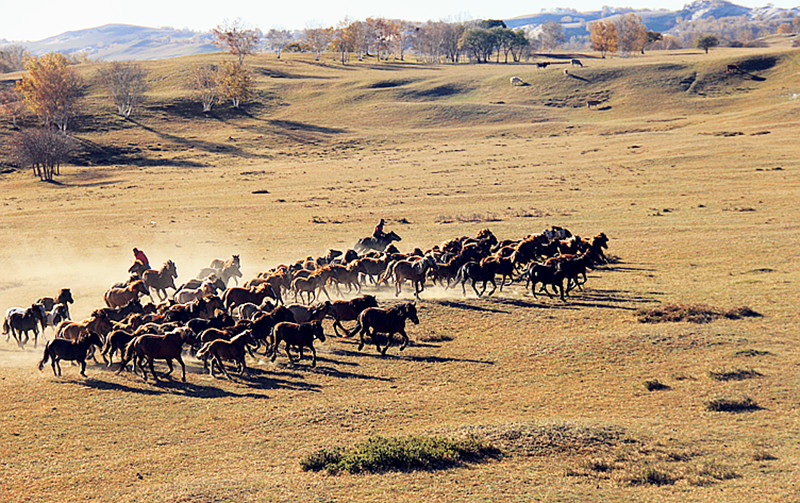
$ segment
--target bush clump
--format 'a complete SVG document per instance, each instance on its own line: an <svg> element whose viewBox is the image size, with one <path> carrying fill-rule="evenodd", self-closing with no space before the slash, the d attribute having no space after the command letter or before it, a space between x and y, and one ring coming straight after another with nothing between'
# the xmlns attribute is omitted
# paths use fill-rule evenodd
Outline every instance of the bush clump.
<svg viewBox="0 0 800 503"><path fill-rule="evenodd" d="M308 471L317 471L326 470L332 474L343 472L354 473L379 473L389 471L407 471L443 469L461 465L467 462L475 462L499 455L499 451L476 438L471 438L455 440L441 437L427 437L419 436L395 438L376 436L368 439L364 442L347 449L336 447L329 449L322 449L311 454L300 462L302 469Z"/></svg>
<svg viewBox="0 0 800 503"><path fill-rule="evenodd" d="M651 308L645 308L637 310L635 314L638 320L643 323L679 322L684 321L694 323L708 323L720 318L735 319L741 319L747 317L757 317L761 315L747 306L741 306L729 310L725 310L702 304L680 304L669 303Z"/></svg>
<svg viewBox="0 0 800 503"><path fill-rule="evenodd" d="M762 376L762 374L752 369L737 369L735 370L709 371L709 378L720 381L743 380Z"/></svg>
<svg viewBox="0 0 800 503"><path fill-rule="evenodd" d="M755 401L748 397L739 399L717 398L708 402L707 407L708 410L718 412L742 412L760 410L761 408Z"/></svg>

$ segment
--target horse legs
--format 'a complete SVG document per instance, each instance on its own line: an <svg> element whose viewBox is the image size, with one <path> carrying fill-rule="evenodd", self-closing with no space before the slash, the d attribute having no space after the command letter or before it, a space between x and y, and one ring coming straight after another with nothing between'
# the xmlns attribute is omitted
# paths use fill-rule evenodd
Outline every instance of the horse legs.
<svg viewBox="0 0 800 503"><path fill-rule="evenodd" d="M365 335L369 332L369 328L367 326L363 326L363 327L357 325L358 326L355 328L360 328L360 343L358 347L358 349L360 352L363 348L365 344ZM375 337L370 334L373 338ZM355 333L355 329L354 332L352 333Z"/></svg>
<svg viewBox="0 0 800 503"><path fill-rule="evenodd" d="M332 300L330 296L325 288L324 284L322 287L321 285L321 290L326 296L329 302L330 301ZM316 294L315 297L316 299Z"/></svg>
<svg viewBox="0 0 800 503"><path fill-rule="evenodd" d="M54 374L54 376L60 376L61 372L60 366L58 363L58 358L56 354L53 353L49 356L51 356L51 364Z"/></svg>
<svg viewBox="0 0 800 503"><path fill-rule="evenodd" d="M81 366L80 376L81 374L83 377L87 377L85 373L86 366L86 362L85 359L80 359L79 362Z"/></svg>
<svg viewBox="0 0 800 503"><path fill-rule="evenodd" d="M176 359L181 366L182 368L182 381L186 383L186 368L181 356L180 353L176 356Z"/></svg>
<svg viewBox="0 0 800 503"><path fill-rule="evenodd" d="M399 348L400 351L403 351L409 343L409 339L407 335L404 330L405 329L401 329L398 333L400 334L402 338L402 342L400 347Z"/></svg>
<svg viewBox="0 0 800 503"><path fill-rule="evenodd" d="M382 350L376 340L376 347L379 352L380 352L381 356L385 356L387 351L391 344L392 340L392 333L387 333L386 335L387 339L387 343L383 349Z"/></svg>
<svg viewBox="0 0 800 503"><path fill-rule="evenodd" d="M166 376L171 374L172 373L174 369L173 368L172 359L168 358L166 360L167 365L169 369L164 375Z"/></svg>
<svg viewBox="0 0 800 503"><path fill-rule="evenodd" d="M316 363L317 359L316 352L314 347L313 344L309 346L311 347L310 348L313 356L312 361L312 367L316 367Z"/></svg>
<svg viewBox="0 0 800 503"><path fill-rule="evenodd" d="M493 287L492 289L488 294L488 296L491 296L497 289L497 285L493 277L492 279L488 280L492 283ZM485 287L485 284L484 285Z"/></svg>
<svg viewBox="0 0 800 503"><path fill-rule="evenodd" d="M154 369L154 358L150 356L147 356L148 364L149 367L153 376L154 381L158 381L158 378Z"/></svg>

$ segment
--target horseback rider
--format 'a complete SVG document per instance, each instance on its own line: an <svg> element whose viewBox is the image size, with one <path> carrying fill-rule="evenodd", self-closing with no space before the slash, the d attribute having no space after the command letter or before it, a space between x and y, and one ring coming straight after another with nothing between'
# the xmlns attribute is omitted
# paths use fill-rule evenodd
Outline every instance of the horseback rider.
<svg viewBox="0 0 800 503"><path fill-rule="evenodd" d="M383 218L381 218L380 222L377 224L373 232L373 238L378 239L382 238L386 235L383 230L383 228L385 224L385 222Z"/></svg>
<svg viewBox="0 0 800 503"><path fill-rule="evenodd" d="M149 261L147 257L144 253L144 252L140 250L137 248L133 248L133 252L135 259L135 260L140 262L149 269L150 269Z"/></svg>

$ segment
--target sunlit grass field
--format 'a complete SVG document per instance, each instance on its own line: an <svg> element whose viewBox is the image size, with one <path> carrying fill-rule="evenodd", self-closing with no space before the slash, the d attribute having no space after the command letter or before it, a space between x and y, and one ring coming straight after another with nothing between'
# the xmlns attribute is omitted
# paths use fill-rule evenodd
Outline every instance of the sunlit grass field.
<svg viewBox="0 0 800 503"><path fill-rule="evenodd" d="M519 282L488 298L430 286L420 295L420 325L407 328L413 344L382 359L371 344L358 353L356 340L332 337L318 346L319 366L249 359L250 378L213 379L189 356L187 384L173 378L156 384L89 364L86 380L66 363L61 379L36 369L42 351L0 340L0 500L5 501L605 501L798 501L800 361L797 302L800 195L798 124L800 102L800 51L776 48L670 52L603 60L588 54L542 56L555 63L543 71L534 65L425 65L414 61L337 63L334 56L259 55L246 59L256 76L257 93L241 112L221 103L205 116L182 84L191 65L227 57L210 55L144 63L152 84L145 104L127 121L117 116L95 79L96 64L77 67L91 85L74 134L81 145L77 164L65 166L55 185L43 184L25 170L0 175L0 308L26 305L65 286L74 292L73 318L82 319L102 304L103 291L126 277L134 246L144 249L155 266L173 258L182 283L214 259L240 254L245 280L275 265L350 247L384 217L405 252L490 228L499 238L520 238L558 224L585 238L605 231L613 261L595 270L567 302L529 294ZM302 470L301 461L321 448L348 447L376 436L393 438L411 435L482 439L499 450L500 455L439 470L336 475ZM694 322L641 323L636 312L667 304L702 306L722 311L746 306L762 316ZM717 399L757 405L742 412L713 411ZM386 305L395 302L393 290L366 289ZM510 76L519 76L528 85L511 87ZM727 73L728 64L738 64L742 73ZM576 55L585 67L566 65ZM2 124L0 143L12 132Z"/></svg>

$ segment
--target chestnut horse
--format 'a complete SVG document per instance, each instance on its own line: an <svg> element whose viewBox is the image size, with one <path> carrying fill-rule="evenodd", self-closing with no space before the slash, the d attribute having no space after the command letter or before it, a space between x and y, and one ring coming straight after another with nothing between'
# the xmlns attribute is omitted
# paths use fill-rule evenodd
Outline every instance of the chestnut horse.
<svg viewBox="0 0 800 503"><path fill-rule="evenodd" d="M334 318L333 327L336 335L349 336L349 331L340 323L343 321L357 321L359 314L365 309L378 306L375 296L371 295L365 295L346 301L339 300L331 303L331 314ZM341 327L342 334L338 331Z"/></svg>
<svg viewBox="0 0 800 503"><path fill-rule="evenodd" d="M177 271L175 263L171 260L168 260L159 271L152 269L147 270L142 273L142 279L148 290L148 294L152 300L152 295L149 294L149 289L155 290L160 300L166 300L168 297L166 291L167 287L177 291L174 281L177 277Z"/></svg>
<svg viewBox="0 0 800 503"><path fill-rule="evenodd" d="M130 301L138 298L139 294L145 295L149 295L149 291L142 280L137 280L130 284L124 288L118 288L112 287L104 294L104 299L108 307L113 308L121 308L130 302Z"/></svg>
<svg viewBox="0 0 800 503"><path fill-rule="evenodd" d="M143 379L147 382L147 374L142 361L146 360L153 375L154 380L159 381L152 364L155 359L165 359L170 370L164 375L169 375L173 370L172 359L177 360L182 368L182 381L186 383L186 368L181 356L184 342L194 346L197 342L194 334L189 328L178 328L161 336L157 335L143 335L136 337L127 344L125 351L118 373L122 371L132 359L134 363L134 372L137 364L142 372Z"/></svg>
<svg viewBox="0 0 800 503"><path fill-rule="evenodd" d="M311 349L313 357L311 367L316 367L316 352L312 342L315 338L325 343L325 337L322 326L322 321L318 320L300 324L287 322L278 323L273 330L275 343L272 347L272 351L271 362L276 360L279 345L281 341L285 341L285 350L288 357L292 363L296 363L289 350L289 346L294 346L299 348L300 355L298 360L303 358L303 347L307 347Z"/></svg>
<svg viewBox="0 0 800 503"><path fill-rule="evenodd" d="M408 318L415 324L419 324L415 303L406 303L388 309L374 308L368 308L361 312L358 318L358 322L351 335L360 332L361 338L358 350L362 350L365 344L365 335L370 335L378 350L384 357L392 341L392 334L400 334L403 341L400 347L401 352L407 346L409 339L405 331L405 323ZM382 350L376 337L377 332L387 334L387 344Z"/></svg>

